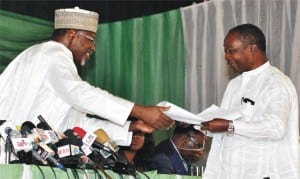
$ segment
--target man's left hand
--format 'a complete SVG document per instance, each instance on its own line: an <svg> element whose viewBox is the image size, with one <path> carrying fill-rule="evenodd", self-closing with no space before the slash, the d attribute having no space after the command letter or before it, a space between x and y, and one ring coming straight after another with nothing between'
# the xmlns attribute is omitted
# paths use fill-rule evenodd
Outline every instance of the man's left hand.
<svg viewBox="0 0 300 179"><path fill-rule="evenodd" d="M227 120L219 118L217 118L213 119L213 120L201 123L201 130L207 130L211 132L223 132L227 131L229 124L230 120Z"/></svg>

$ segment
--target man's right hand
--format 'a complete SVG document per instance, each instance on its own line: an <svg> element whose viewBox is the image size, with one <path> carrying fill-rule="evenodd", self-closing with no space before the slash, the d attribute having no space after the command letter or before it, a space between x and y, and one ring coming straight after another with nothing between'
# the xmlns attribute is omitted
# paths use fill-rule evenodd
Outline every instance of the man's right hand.
<svg viewBox="0 0 300 179"><path fill-rule="evenodd" d="M175 123L175 121L171 119L162 112L170 109L170 107L152 106L143 106L135 104L131 112L131 115L141 120L152 127L156 129L168 129L172 127Z"/></svg>
<svg viewBox="0 0 300 179"><path fill-rule="evenodd" d="M129 131L140 131L146 133L152 133L155 129L149 125L144 123L143 121L139 120L134 120L136 121L132 121L129 128Z"/></svg>

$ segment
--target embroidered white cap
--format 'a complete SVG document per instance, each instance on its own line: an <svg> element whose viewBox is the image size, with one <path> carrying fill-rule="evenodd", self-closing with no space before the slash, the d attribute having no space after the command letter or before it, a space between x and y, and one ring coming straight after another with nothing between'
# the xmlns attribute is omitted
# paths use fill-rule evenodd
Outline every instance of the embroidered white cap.
<svg viewBox="0 0 300 179"><path fill-rule="evenodd" d="M82 9L78 8L80 7L74 7L76 8L60 9L55 10L55 21L54 28L57 29L72 29L85 30L90 31L96 33L97 31L99 14L95 12Z"/></svg>

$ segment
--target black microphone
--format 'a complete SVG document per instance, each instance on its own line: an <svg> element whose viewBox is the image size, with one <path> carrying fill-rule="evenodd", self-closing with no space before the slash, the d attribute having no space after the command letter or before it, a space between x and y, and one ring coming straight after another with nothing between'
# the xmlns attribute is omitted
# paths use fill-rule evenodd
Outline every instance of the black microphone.
<svg viewBox="0 0 300 179"><path fill-rule="evenodd" d="M80 148L83 144L82 140L72 131L74 130L69 129L65 131L64 134L67 138L62 139L57 142L56 145L57 149L57 153L59 157L59 161L65 166L70 167L81 167L89 162L88 157L84 155Z"/></svg>
<svg viewBox="0 0 300 179"><path fill-rule="evenodd" d="M32 134L32 129L36 128L36 127L33 123L29 121L25 121L21 126L21 131L20 131L22 135L23 136L27 137L28 134Z"/></svg>
<svg viewBox="0 0 300 179"><path fill-rule="evenodd" d="M67 136L71 143L75 144L73 145L82 146L83 144L83 143L80 137L81 136L76 135L72 129L67 129L64 133L65 136Z"/></svg>
<svg viewBox="0 0 300 179"><path fill-rule="evenodd" d="M28 160L27 163L30 164L39 164L46 165L47 163L47 161L37 152L38 148L39 148L37 144L34 143L33 145L33 149L28 152L27 153Z"/></svg>
<svg viewBox="0 0 300 179"><path fill-rule="evenodd" d="M10 127L6 127L4 130L7 135L5 143L5 163L8 164L10 163L11 159L11 154L13 151L13 147L12 140L10 139L15 138L21 138L21 134L16 130L14 130Z"/></svg>
<svg viewBox="0 0 300 179"><path fill-rule="evenodd" d="M58 168L63 169L65 168L64 165L54 158L55 152L47 145L43 143L38 143L37 151L39 154L43 159L48 161L48 165L49 164Z"/></svg>
<svg viewBox="0 0 300 179"><path fill-rule="evenodd" d="M53 131L56 136L57 140L58 139L61 137L56 133L58 132L55 132L47 122L42 116L43 115L38 115L37 119L38 118L40 122L40 123L37 124L37 128L44 129L44 130Z"/></svg>
<svg viewBox="0 0 300 179"><path fill-rule="evenodd" d="M43 115L38 115L37 119L38 118L40 122L41 123L43 124L39 124L43 126L43 128L41 129L48 130L53 130L49 124L47 122L42 116Z"/></svg>

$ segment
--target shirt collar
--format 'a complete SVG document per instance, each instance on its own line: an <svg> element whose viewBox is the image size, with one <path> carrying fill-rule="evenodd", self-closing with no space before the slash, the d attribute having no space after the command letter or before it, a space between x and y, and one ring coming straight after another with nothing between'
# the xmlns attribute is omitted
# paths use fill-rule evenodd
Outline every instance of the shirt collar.
<svg viewBox="0 0 300 179"><path fill-rule="evenodd" d="M262 65L252 70L245 72L242 73L242 76L254 76L258 74L263 71L269 67L270 67L270 62L268 61L266 62Z"/></svg>
<svg viewBox="0 0 300 179"><path fill-rule="evenodd" d="M73 56L71 51L69 50L71 49L69 49L63 44L59 42L52 40L50 40L50 42L58 45L61 46L64 51L67 55L67 56L71 57L72 60L73 58Z"/></svg>

